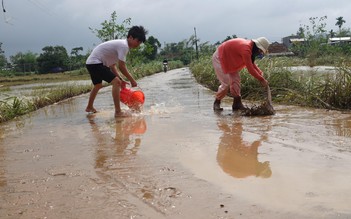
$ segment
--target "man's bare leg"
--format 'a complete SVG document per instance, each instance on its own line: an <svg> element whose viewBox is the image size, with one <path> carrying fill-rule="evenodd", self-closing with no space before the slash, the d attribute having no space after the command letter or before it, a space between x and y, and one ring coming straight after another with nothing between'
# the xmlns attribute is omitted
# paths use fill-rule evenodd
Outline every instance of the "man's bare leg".
<svg viewBox="0 0 351 219"><path fill-rule="evenodd" d="M112 87L112 95L114 103L115 109L115 117L125 117L129 116L129 114L124 112L121 110L120 101L120 92L121 86L119 80L116 78L111 81Z"/></svg>
<svg viewBox="0 0 351 219"><path fill-rule="evenodd" d="M99 90L102 88L102 84L101 83L99 84L95 84L90 93L88 104L85 111L91 113L95 113L98 111L94 108L93 104L94 106L94 101L97 95Z"/></svg>

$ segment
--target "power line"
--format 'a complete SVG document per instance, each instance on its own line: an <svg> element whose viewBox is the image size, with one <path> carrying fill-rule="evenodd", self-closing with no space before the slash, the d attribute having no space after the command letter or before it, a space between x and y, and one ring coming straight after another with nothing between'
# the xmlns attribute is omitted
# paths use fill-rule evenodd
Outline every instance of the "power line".
<svg viewBox="0 0 351 219"><path fill-rule="evenodd" d="M48 14L49 15L55 15L50 8L50 7L47 6L43 3L37 0L28 0L29 2L33 4L42 11Z"/></svg>
<svg viewBox="0 0 351 219"><path fill-rule="evenodd" d="M6 11L4 5L4 0L2 0L2 5L3 11L5 14Z"/></svg>
<svg viewBox="0 0 351 219"><path fill-rule="evenodd" d="M6 15L6 11L4 5L4 0L2 0L2 6L4 17L5 24L6 23L12 25L14 24L11 23L10 22L12 19L12 17L7 17Z"/></svg>

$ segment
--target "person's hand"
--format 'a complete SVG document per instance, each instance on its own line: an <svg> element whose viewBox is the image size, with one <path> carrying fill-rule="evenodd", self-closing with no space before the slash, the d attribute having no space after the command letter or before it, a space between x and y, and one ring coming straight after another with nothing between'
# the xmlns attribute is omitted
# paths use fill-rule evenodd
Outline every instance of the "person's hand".
<svg viewBox="0 0 351 219"><path fill-rule="evenodd" d="M128 83L129 85L129 83L123 80L121 80L121 88L125 88Z"/></svg>
<svg viewBox="0 0 351 219"><path fill-rule="evenodd" d="M137 85L137 82L135 80L131 80L133 81L129 81L131 82L131 86L134 87L138 86Z"/></svg>

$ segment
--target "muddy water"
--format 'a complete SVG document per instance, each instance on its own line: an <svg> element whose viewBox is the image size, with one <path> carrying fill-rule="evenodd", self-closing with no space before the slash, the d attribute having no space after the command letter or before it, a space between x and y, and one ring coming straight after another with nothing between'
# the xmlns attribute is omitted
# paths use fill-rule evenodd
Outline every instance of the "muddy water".
<svg viewBox="0 0 351 219"><path fill-rule="evenodd" d="M276 115L263 117L244 117L231 112L231 99L226 99L223 104L225 110L218 114L211 111L214 93L196 84L187 68L174 70L144 78L138 82L147 97L142 113L123 119L114 119L110 87L104 88L97 97L96 106L100 112L88 116L84 111L88 96L83 95L40 110L30 115L0 126L0 218L285 218L351 218L350 168L351 164L351 115L339 112L275 105Z"/></svg>

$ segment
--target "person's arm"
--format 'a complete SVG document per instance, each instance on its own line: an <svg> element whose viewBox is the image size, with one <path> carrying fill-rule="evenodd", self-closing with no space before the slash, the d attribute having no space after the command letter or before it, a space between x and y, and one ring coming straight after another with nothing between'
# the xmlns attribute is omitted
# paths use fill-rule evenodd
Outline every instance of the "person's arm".
<svg viewBox="0 0 351 219"><path fill-rule="evenodd" d="M116 76L119 81L119 84L123 87L124 87L126 83L120 76L117 69L116 64L114 64L109 67L111 70Z"/></svg>
<svg viewBox="0 0 351 219"><path fill-rule="evenodd" d="M121 80L122 80L119 74L117 69L116 64L114 64L109 67L114 74Z"/></svg>
<svg viewBox="0 0 351 219"><path fill-rule="evenodd" d="M121 72L130 82L132 87L136 87L137 86L137 82L135 80L129 72L126 66L125 62L119 60L118 63L118 67Z"/></svg>
<svg viewBox="0 0 351 219"><path fill-rule="evenodd" d="M253 62L252 64L251 56L248 56L244 57L244 62L249 73L259 81L262 86L266 88L268 85L268 81L263 77L263 73Z"/></svg>

